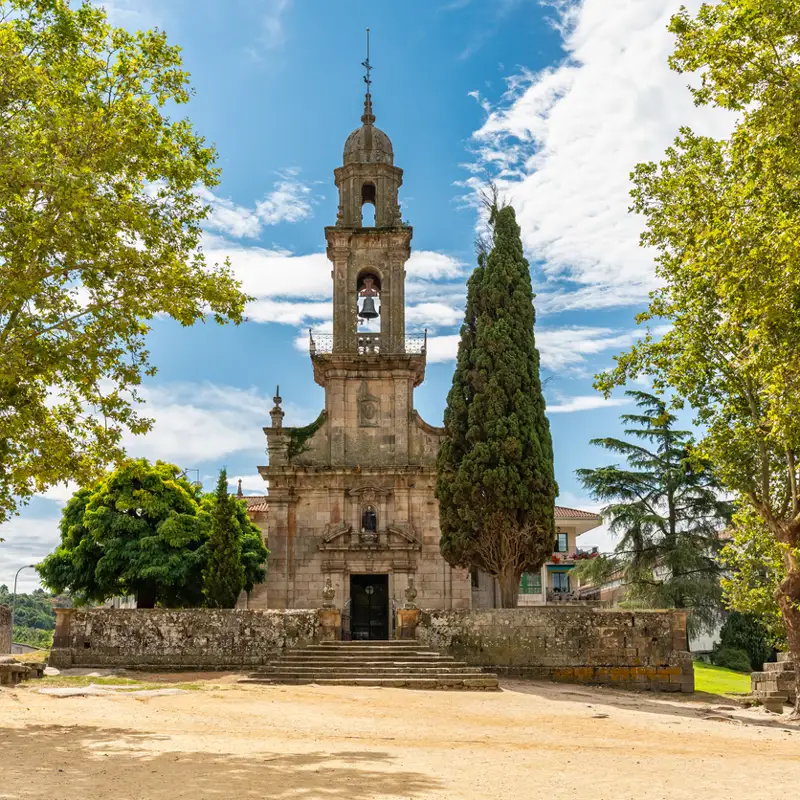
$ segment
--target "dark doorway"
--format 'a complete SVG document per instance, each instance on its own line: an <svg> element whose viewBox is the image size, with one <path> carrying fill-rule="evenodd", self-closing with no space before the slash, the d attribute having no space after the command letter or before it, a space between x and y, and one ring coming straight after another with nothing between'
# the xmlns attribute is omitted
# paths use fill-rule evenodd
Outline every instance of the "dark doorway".
<svg viewBox="0 0 800 800"><path fill-rule="evenodd" d="M350 626L353 640L385 640L389 638L389 607L388 574L355 574L350 576L351 619Z"/></svg>

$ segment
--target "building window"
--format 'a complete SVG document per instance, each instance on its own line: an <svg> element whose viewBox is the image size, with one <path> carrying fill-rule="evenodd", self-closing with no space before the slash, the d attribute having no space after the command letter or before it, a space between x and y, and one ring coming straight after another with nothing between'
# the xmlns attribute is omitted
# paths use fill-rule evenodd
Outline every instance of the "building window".
<svg viewBox="0 0 800 800"><path fill-rule="evenodd" d="M568 593L570 590L570 581L568 572L554 572L552 575L552 585L553 591L557 592Z"/></svg>
<svg viewBox="0 0 800 800"><path fill-rule="evenodd" d="M520 586L520 594L526 595L535 594L541 594L542 590L541 572L537 572L535 573L523 573Z"/></svg>
<svg viewBox="0 0 800 800"><path fill-rule="evenodd" d="M479 589L479 574L478 570L473 568L470 572L471 584L472 589Z"/></svg>
<svg viewBox="0 0 800 800"><path fill-rule="evenodd" d="M567 533L563 533L559 531L557 535L555 552L560 553L566 553L568 550L568 537Z"/></svg>
<svg viewBox="0 0 800 800"><path fill-rule="evenodd" d="M372 505L364 507L362 514L362 520L361 527L363 532L371 532L373 533L377 531L377 516L375 508Z"/></svg>

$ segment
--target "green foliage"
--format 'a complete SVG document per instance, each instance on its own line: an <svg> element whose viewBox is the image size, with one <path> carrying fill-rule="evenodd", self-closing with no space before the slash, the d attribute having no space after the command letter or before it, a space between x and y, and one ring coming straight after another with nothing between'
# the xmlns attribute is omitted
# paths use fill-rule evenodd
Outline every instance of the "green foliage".
<svg viewBox="0 0 800 800"><path fill-rule="evenodd" d="M603 521L608 523L610 532L620 537L613 555L581 562L575 575L598 586L614 575L620 576L626 586L626 602L637 607L690 609L689 625L694 630L710 630L719 619L721 612L720 564L717 559L720 547L719 533L731 517L731 503L719 500L720 489L709 464L691 456L693 443L689 432L675 429L676 417L670 413L664 400L642 391L627 391L627 395L635 400L641 413L622 415L626 435L640 441L629 441L613 438L594 439L591 443L624 457L627 464L576 470L581 482L594 498L607 503L602 512Z"/></svg>
<svg viewBox="0 0 800 800"><path fill-rule="evenodd" d="M62 544L38 566L44 584L57 591L69 588L80 602L101 602L113 596L136 595L139 607L151 607L155 604L171 607L204 605L202 572L207 568L214 495L202 497L176 466L159 462L153 465L142 459L128 461L95 483L78 491L65 506L60 524ZM264 575L263 563L268 555L260 536L249 521L243 503L236 503L236 515L241 538L241 560L245 570L245 588L249 591Z"/></svg>
<svg viewBox="0 0 800 800"><path fill-rule="evenodd" d="M211 511L211 534L208 542L209 556L203 575L203 590L208 607L225 608L233 608L244 585L245 576L241 560L241 531L239 527L236 512L237 501L229 495L227 487L227 471L223 468L220 473Z"/></svg>
<svg viewBox="0 0 800 800"><path fill-rule="evenodd" d="M149 320L162 314L188 326L212 314L218 322L241 322L245 299L228 265L208 265L200 249L201 223L209 211L203 199L219 179L215 151L197 134L188 120L167 116L189 101L191 92L178 49L158 30L133 33L109 25L104 10L88 2L71 6L64 0L0 0L0 291L0 523L33 494L67 478L85 484L122 455L121 442L124 432L145 433L152 424L136 412L141 376L154 373L145 344Z"/></svg>
<svg viewBox="0 0 800 800"><path fill-rule="evenodd" d="M503 606L515 607L522 572L537 570L552 551L555 535L554 504L557 488L554 477L552 444L539 375L539 357L534 338L534 310L529 265L525 259L513 207L498 208L494 203L490 218L493 234L491 251L480 255L478 267L469 280L467 305L455 373L444 418L446 433L438 456L436 493L440 503L441 553L450 564L480 568L499 578Z"/></svg>
<svg viewBox="0 0 800 800"><path fill-rule="evenodd" d="M783 649L786 645L786 632L775 595L776 590L786 576L786 569L783 554L784 547L778 542L752 507L742 503L734 514L733 523L729 530L730 536L721 553L721 561L726 570L721 582L725 600L729 607L747 617L755 619L767 633L770 645Z"/></svg>
<svg viewBox="0 0 800 800"><path fill-rule="evenodd" d="M15 624L27 628L46 630L54 629L55 623L55 613L50 601L50 596L41 590L36 590L31 594L18 593L14 601L14 618ZM12 606L13 592L5 585L0 585L0 605Z"/></svg>
<svg viewBox="0 0 800 800"><path fill-rule="evenodd" d="M44 629L19 625L14 625L13 630L13 642L20 644L26 644L35 647L49 650L52 646L54 629Z"/></svg>
<svg viewBox="0 0 800 800"><path fill-rule="evenodd" d="M288 442L287 453L289 460L305 452L309 449L306 443L323 425L327 417L326 411L323 410L315 421L304 427L294 427L285 429L288 435Z"/></svg>
<svg viewBox="0 0 800 800"><path fill-rule="evenodd" d="M715 649L711 656L712 663L716 666L723 667L738 672L749 673L751 669L750 657L746 650L733 647L720 647L719 649Z"/></svg>
<svg viewBox="0 0 800 800"><path fill-rule="evenodd" d="M769 632L759 618L751 614L745 614L734 611L729 614L720 632L720 639L719 648L731 648L743 650L748 654L750 665L753 671L760 671L764 662L771 656L773 648L770 639Z"/></svg>
<svg viewBox="0 0 800 800"><path fill-rule="evenodd" d="M684 8L671 22L678 41L670 64L678 71L700 71L703 83L695 92L696 102L730 109L738 116L733 132L724 142L697 135L685 127L660 163L639 164L634 173L633 208L647 220L642 243L655 249L660 284L640 322L667 322L670 328L658 342L649 335L617 360L616 369L597 377L597 385L603 392L640 374L650 374L657 389L670 386L691 405L704 434L697 449L713 463L723 485L752 507L771 536L781 545L786 572L775 592L795 662L800 665L800 499L798 461L800 450L800 372L796 369L800 342L800 269L798 191L800 184L800 138L796 122L800 117L800 0L722 0L714 5L704 4L694 17ZM800 718L800 692L795 713Z"/></svg>

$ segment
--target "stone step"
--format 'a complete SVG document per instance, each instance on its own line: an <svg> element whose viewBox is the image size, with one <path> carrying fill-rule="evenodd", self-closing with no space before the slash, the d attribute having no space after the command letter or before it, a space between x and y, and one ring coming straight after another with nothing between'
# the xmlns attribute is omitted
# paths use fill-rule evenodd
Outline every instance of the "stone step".
<svg viewBox="0 0 800 800"><path fill-rule="evenodd" d="M373 644L366 642L346 642L315 644L305 645L305 649L320 651L349 651L370 652L390 650L396 651L411 650L430 650L430 648L414 641L402 642L396 641Z"/></svg>
<svg viewBox="0 0 800 800"><path fill-rule="evenodd" d="M278 664L266 667L258 672L265 674L289 673L298 674L358 675L405 674L414 674L425 675L457 672L461 674L482 674L481 668L462 665L428 666L422 667L405 667L401 665L392 665L381 667L346 667L314 665L297 665Z"/></svg>
<svg viewBox="0 0 800 800"><path fill-rule="evenodd" d="M381 641L377 642L330 642L307 646L285 653L242 681L250 683L344 685L357 686L388 686L408 688L498 689L497 676L438 652L416 642Z"/></svg>
<svg viewBox="0 0 800 800"><path fill-rule="evenodd" d="M328 649L333 648L364 647L376 648L387 647L423 647L426 646L413 639L389 639L385 640L368 640L328 641L309 645L309 647L322 648Z"/></svg>
<svg viewBox="0 0 800 800"><path fill-rule="evenodd" d="M784 662L792 662L791 653L787 652L778 652L777 655L777 660L779 663Z"/></svg>
<svg viewBox="0 0 800 800"><path fill-rule="evenodd" d="M484 673L480 675L443 675L421 678L404 675L361 678L350 677L342 678L332 678L324 676L310 676L296 677L282 676L273 678L263 677L242 678L241 683L261 684L306 685L310 684L323 685L373 687L431 689L499 690L499 684L496 675Z"/></svg>
<svg viewBox="0 0 800 800"><path fill-rule="evenodd" d="M794 672L794 664L790 661L779 661L777 662L768 662L763 664L764 673L765 672L769 673L774 672L786 673L784 672Z"/></svg>
<svg viewBox="0 0 800 800"><path fill-rule="evenodd" d="M369 663L448 663L454 660L445 656L411 653L407 655L394 654L390 655L349 656L333 655L319 655L300 652L291 653L278 657L282 660L298 661L302 660L323 663L340 663L344 664L353 663L358 664Z"/></svg>
<svg viewBox="0 0 800 800"><path fill-rule="evenodd" d="M323 658L293 657L282 656L270 663L278 664L297 665L311 664L323 666L362 667L373 666L377 667L398 665L412 667L416 666L424 667L448 666L461 664L466 666L466 662L445 658L420 660L416 659L394 659L370 660Z"/></svg>

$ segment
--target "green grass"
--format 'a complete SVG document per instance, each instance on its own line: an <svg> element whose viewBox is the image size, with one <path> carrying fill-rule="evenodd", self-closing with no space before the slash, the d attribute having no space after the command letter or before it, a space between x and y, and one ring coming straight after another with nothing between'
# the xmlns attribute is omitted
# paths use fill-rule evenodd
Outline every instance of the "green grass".
<svg viewBox="0 0 800 800"><path fill-rule="evenodd" d="M697 660L694 664L695 691L719 695L742 695L749 694L751 690L750 673L741 673L725 668L708 664Z"/></svg>

